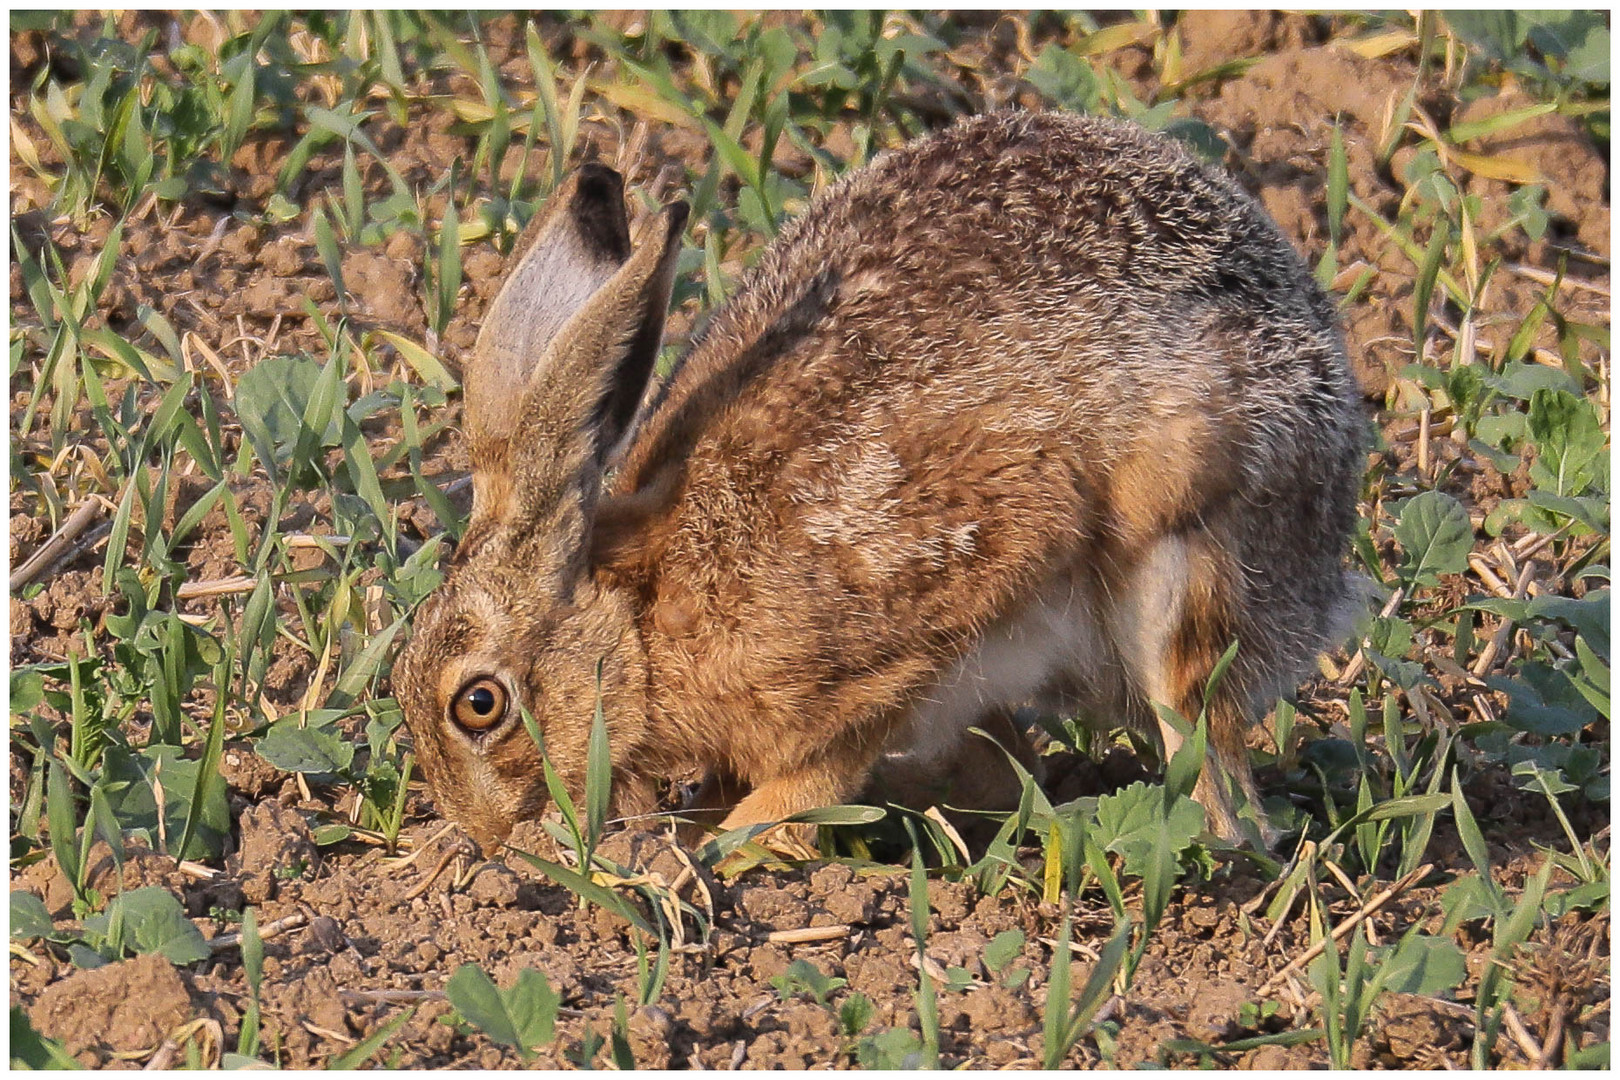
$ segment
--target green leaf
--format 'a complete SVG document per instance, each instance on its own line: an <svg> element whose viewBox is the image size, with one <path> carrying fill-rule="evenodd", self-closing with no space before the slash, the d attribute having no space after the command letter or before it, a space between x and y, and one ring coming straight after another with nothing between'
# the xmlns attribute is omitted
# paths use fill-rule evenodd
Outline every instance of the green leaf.
<svg viewBox="0 0 1620 1080"><path fill-rule="evenodd" d="M1445 21L1458 36L1481 50L1487 58L1506 62L1518 54L1527 36L1528 28L1522 24L1520 14L1510 10L1485 10L1481 11L1446 11L1443 16Z"/></svg>
<svg viewBox="0 0 1620 1080"><path fill-rule="evenodd" d="M217 695L203 752L197 763L179 849L182 853L190 849L204 826L210 804L217 801L209 797L217 788L219 797L223 798L226 781L219 768L226 725L225 695ZM228 667L222 661L220 683L228 683ZM176 621L170 625L177 628L184 625Z"/></svg>
<svg viewBox="0 0 1620 1080"><path fill-rule="evenodd" d="M458 383L442 363L422 346L397 333L379 328L375 333L394 347L425 384L447 393L457 388Z"/></svg>
<svg viewBox="0 0 1620 1080"><path fill-rule="evenodd" d="M1607 1040L1588 1046L1567 1051L1564 1067L1570 1070L1585 1070L1607 1072L1611 1066L1611 1043Z"/></svg>
<svg viewBox="0 0 1620 1080"><path fill-rule="evenodd" d="M317 251L328 273L336 288L340 302L346 302L347 295L342 274L341 254L334 231L323 208L317 206L313 212L313 233Z"/></svg>
<svg viewBox="0 0 1620 1080"><path fill-rule="evenodd" d="M475 964L463 964L445 984L445 995L459 1013L493 1041L519 1049L525 1060L529 1060L531 1048L522 1045L517 1024L508 1009L503 995L491 978Z"/></svg>
<svg viewBox="0 0 1620 1080"><path fill-rule="evenodd" d="M1080 113L1095 113L1101 103L1102 87L1098 75L1088 62L1074 55L1055 43L1048 43L1025 74L1028 81L1043 95L1064 108Z"/></svg>
<svg viewBox="0 0 1620 1080"><path fill-rule="evenodd" d="M318 846L329 846L347 839L351 836L353 831L349 826L339 823L328 823L315 828L312 833L313 842Z"/></svg>
<svg viewBox="0 0 1620 1080"><path fill-rule="evenodd" d="M540 972L527 968L522 970L511 988L502 992L477 965L467 964L459 968L445 984L446 996L461 1015L481 1030L493 1041L516 1049L525 1061L532 1060L534 1050L552 1041L560 997Z"/></svg>
<svg viewBox="0 0 1620 1080"><path fill-rule="evenodd" d="M77 838L77 815L72 792L67 775L59 761L52 759L49 766L46 800L47 819L50 845L64 877L77 888L80 875L80 869L75 842Z"/></svg>
<svg viewBox="0 0 1620 1080"><path fill-rule="evenodd" d="M1208 766L1208 719L1201 714L1189 735L1171 756L1166 768L1163 789L1167 808L1173 805L1177 798L1192 795L1202 770ZM1179 727L1182 719L1166 706L1156 705L1162 720L1171 719ZM1205 701L1210 700L1212 695L1206 694Z"/></svg>
<svg viewBox="0 0 1620 1080"><path fill-rule="evenodd" d="M101 783L107 802L123 831L142 831L155 846L158 834L158 808L154 783L161 784L163 791L163 829L171 845L170 853L178 858L197 859L213 858L220 854L232 823L223 782L203 784L201 812L197 813L189 848L179 849L196 792L200 761L186 758L179 746L153 745L134 750L114 743L106 748Z"/></svg>
<svg viewBox="0 0 1620 1080"><path fill-rule="evenodd" d="M1048 981L1047 1001L1043 1021L1043 1067L1048 1071L1058 1069L1071 1044L1067 1038L1072 953L1070 948L1072 931L1072 915L1066 910L1054 950Z"/></svg>
<svg viewBox="0 0 1620 1080"><path fill-rule="evenodd" d="M65 1051L61 1044L40 1034L34 1029L28 1016L20 1005L12 1004L10 1011L9 1039L11 1067L16 1070L81 1070L85 1067Z"/></svg>
<svg viewBox="0 0 1620 1080"><path fill-rule="evenodd" d="M10 937L22 940L50 937L54 932L54 924L42 900L33 894L25 891L17 890L10 893Z"/></svg>
<svg viewBox="0 0 1620 1080"><path fill-rule="evenodd" d="M855 826L871 824L881 820L886 816L886 811L877 807L854 804L844 804L835 806L815 808L793 814L783 820L787 822L832 826Z"/></svg>
<svg viewBox="0 0 1620 1080"><path fill-rule="evenodd" d="M1509 110L1483 119L1454 125L1446 132L1446 140L1454 144L1460 144L1473 139L1506 131L1528 121L1557 111L1559 105L1551 100L1522 108Z"/></svg>
<svg viewBox="0 0 1620 1080"><path fill-rule="evenodd" d="M915 1070L922 1067L924 1049L916 1034L904 1027L888 1028L879 1034L862 1038L856 1049L857 1063L864 1069L903 1070Z"/></svg>
<svg viewBox="0 0 1620 1080"><path fill-rule="evenodd" d="M392 641L406 621L406 616L402 615L387 627L376 633L338 678L326 703L329 709L347 710L364 690L369 682L380 675Z"/></svg>
<svg viewBox="0 0 1620 1080"><path fill-rule="evenodd" d="M575 871L510 846L506 849L519 856L556 882L573 892L579 897L623 918L632 925L651 937L659 936L651 924L622 896L610 889L584 877Z"/></svg>
<svg viewBox="0 0 1620 1080"><path fill-rule="evenodd" d="M1539 487L1560 496L1578 496L1595 482L1606 487L1607 440L1596 411L1588 401L1566 391L1541 389L1532 393L1528 415L1529 433L1539 453L1530 470L1531 479Z"/></svg>
<svg viewBox="0 0 1620 1080"><path fill-rule="evenodd" d="M1456 827L1465 850L1479 875L1478 880L1500 906L1501 902L1500 890L1490 875L1490 864L1488 850L1476 820L1464 799L1457 776L1455 765L1452 771L1452 786L1451 797Z"/></svg>
<svg viewBox="0 0 1620 1080"><path fill-rule="evenodd" d="M1204 829L1204 810L1196 801L1180 795L1166 815L1162 787L1138 781L1121 791L1098 797L1095 838L1101 848L1124 856L1124 872L1140 877L1145 876L1157 856L1156 846L1162 842L1178 857ZM1161 841L1160 821L1166 828Z"/></svg>
<svg viewBox="0 0 1620 1080"><path fill-rule="evenodd" d="M600 838L607 819L611 794L612 767L602 699L602 662L598 661L596 672L596 690L593 720L588 741L585 790L587 843L593 849Z"/></svg>
<svg viewBox="0 0 1620 1080"><path fill-rule="evenodd" d="M1443 265L1445 252L1450 236L1449 218L1439 217L1419 268L1414 287L1414 337L1420 359L1423 354L1423 345L1427 331L1430 302L1435 285Z"/></svg>
<svg viewBox="0 0 1620 1080"><path fill-rule="evenodd" d="M221 146L221 160L228 162L242 143L253 118L256 88L255 84L256 66L252 54L243 55L242 73L233 88L228 101L226 119Z"/></svg>
<svg viewBox="0 0 1620 1080"><path fill-rule="evenodd" d="M1491 676L1486 684L1509 695L1509 705L1502 718L1510 727L1541 736L1571 735L1596 720L1599 714L1573 680L1570 672L1538 661L1528 661L1519 666L1518 678Z"/></svg>
<svg viewBox="0 0 1620 1080"><path fill-rule="evenodd" d="M1441 573L1460 573L1467 568L1467 557L1473 545L1473 529L1466 509L1453 497L1437 491L1428 491L1410 499L1402 507L1393 533L1405 552L1402 574L1415 584L1437 585Z"/></svg>
<svg viewBox="0 0 1620 1080"><path fill-rule="evenodd" d="M997 974L1013 960L1021 955L1026 940L1024 933L1016 928L998 933L986 946L983 956L983 961L987 969L993 974Z"/></svg>
<svg viewBox="0 0 1620 1080"><path fill-rule="evenodd" d="M266 467L287 462L302 430L303 420L321 374L321 366L305 356L273 356L261 361L244 373L238 381L233 402L238 419L255 453ZM322 433L322 445L339 446L341 434L334 423Z"/></svg>
<svg viewBox="0 0 1620 1080"><path fill-rule="evenodd" d="M354 1070L361 1067L397 1033L414 1014L416 1007L412 1007L390 1021L349 1050L332 1058L326 1068L337 1071Z"/></svg>
<svg viewBox="0 0 1620 1080"><path fill-rule="evenodd" d="M44 702L44 683L42 673L36 668L14 668L10 675L10 690L9 709L12 716L26 714Z"/></svg>
<svg viewBox="0 0 1620 1080"><path fill-rule="evenodd" d="M286 772L335 775L345 772L353 760L354 746L330 729L314 726L299 727L297 716L290 716L274 722L254 750L273 766Z"/></svg>
<svg viewBox="0 0 1620 1080"><path fill-rule="evenodd" d="M1441 895L1441 906L1444 917L1442 932L1448 934L1464 923L1474 922L1495 917L1501 911L1501 899L1494 884L1484 880L1476 873L1461 874Z"/></svg>
<svg viewBox="0 0 1620 1080"><path fill-rule="evenodd" d="M870 1023L875 1010L871 1000L863 993L855 992L846 996L839 1008L838 1015L839 1027L842 1034L849 1037L859 1035Z"/></svg>
<svg viewBox="0 0 1620 1080"><path fill-rule="evenodd" d="M1395 946L1374 950L1374 954L1381 957L1380 975L1384 989L1395 992L1432 996L1438 996L1461 983L1468 976L1464 954L1451 939L1418 934L1402 940Z"/></svg>
<svg viewBox="0 0 1620 1080"><path fill-rule="evenodd" d="M777 989L779 997L785 1001L801 993L810 993L819 1004L826 1005L829 994L847 985L846 979L832 977L825 974L811 961L801 958L796 960L781 974L770 979L770 984Z"/></svg>
<svg viewBox="0 0 1620 1080"><path fill-rule="evenodd" d="M462 279L459 215L453 199L448 204L441 225L434 277L436 309L434 315L435 331L442 334L448 325L453 314Z"/></svg>
<svg viewBox="0 0 1620 1080"><path fill-rule="evenodd" d="M1335 123L1331 135L1327 184L1327 208L1329 232L1332 243L1336 248L1340 240L1343 216L1348 200L1349 183L1347 157L1339 124Z"/></svg>
<svg viewBox="0 0 1620 1080"><path fill-rule="evenodd" d="M115 908L124 920L125 938L137 953L159 953L178 966L206 959L211 955L209 947L201 932L186 916L180 901L165 888L153 886L126 891L115 897L109 907L110 915Z"/></svg>

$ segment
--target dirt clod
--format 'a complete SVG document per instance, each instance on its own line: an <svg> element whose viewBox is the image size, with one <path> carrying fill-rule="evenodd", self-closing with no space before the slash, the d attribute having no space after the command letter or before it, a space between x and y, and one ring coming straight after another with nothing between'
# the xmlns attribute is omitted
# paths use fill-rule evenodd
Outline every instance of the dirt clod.
<svg viewBox="0 0 1620 1080"><path fill-rule="evenodd" d="M238 856L243 892L248 901L260 903L275 897L279 881L304 875L316 860L316 850L310 830L302 815L273 800L250 807L240 818L241 848Z"/></svg>
<svg viewBox="0 0 1620 1080"><path fill-rule="evenodd" d="M41 994L30 1015L40 1033L63 1042L65 1048L87 1066L102 1065L110 1053L156 1048L169 1033L188 1020L193 1010L187 987L178 970L160 954L146 954L129 960L78 972L47 987Z"/></svg>

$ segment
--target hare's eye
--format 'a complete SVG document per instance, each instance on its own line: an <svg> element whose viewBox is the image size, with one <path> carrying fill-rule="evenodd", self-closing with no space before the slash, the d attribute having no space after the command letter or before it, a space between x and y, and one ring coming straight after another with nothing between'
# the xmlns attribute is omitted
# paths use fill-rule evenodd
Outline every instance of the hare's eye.
<svg viewBox="0 0 1620 1080"><path fill-rule="evenodd" d="M506 712L506 692L500 683L490 677L481 677L465 685L457 694L451 709L452 717L459 727L480 734L496 725Z"/></svg>

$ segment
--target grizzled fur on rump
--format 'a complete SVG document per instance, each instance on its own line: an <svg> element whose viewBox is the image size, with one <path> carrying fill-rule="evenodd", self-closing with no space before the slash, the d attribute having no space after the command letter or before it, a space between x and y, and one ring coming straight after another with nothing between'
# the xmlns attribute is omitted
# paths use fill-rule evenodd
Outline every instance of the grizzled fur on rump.
<svg viewBox="0 0 1620 1080"><path fill-rule="evenodd" d="M450 699L474 672L495 671L538 719L564 776L581 783L598 660L624 807L645 806L650 778L700 766L714 779L707 791L748 791L725 824L758 822L857 795L865 783L949 794L955 773L1000 766L1001 753L964 733L972 725L1008 730L1004 710L1035 699L1082 707L1098 722L1126 721L1179 743L1149 702L1210 716L1212 751L1252 801L1242 733L1275 695L1290 690L1332 630L1347 596L1340 562L1353 517L1363 424L1332 306L1278 230L1235 184L1168 141L1121 122L1014 111L978 117L884 155L834 186L782 232L628 431L596 431L603 406L571 399L550 423L538 387L550 369L632 371L617 400L640 391L645 371L615 354L580 361L554 340L505 394L541 421L510 435L550 443L536 456L579 463L524 487L522 466L500 466L516 506L477 520L482 550L459 560L440 596L424 608L398 672L402 700L447 811L495 837L539 804L544 781L520 723L472 737L447 720ZM1236 836L1235 792L1208 768L1196 792L1218 830ZM647 330L654 295L594 338L607 353ZM1203 699L1209 671L1234 639L1240 652L1211 702ZM607 444L620 448L611 477L590 464Z"/></svg>

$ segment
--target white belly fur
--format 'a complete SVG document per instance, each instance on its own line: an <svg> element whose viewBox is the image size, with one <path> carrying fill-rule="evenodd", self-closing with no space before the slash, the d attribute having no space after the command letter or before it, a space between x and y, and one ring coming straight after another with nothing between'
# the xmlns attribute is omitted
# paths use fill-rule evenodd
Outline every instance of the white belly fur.
<svg viewBox="0 0 1620 1080"><path fill-rule="evenodd" d="M1179 616L1187 571L1184 544L1171 537L1158 542L1112 595L1102 595L1090 573L1060 573L1024 609L990 627L973 647L923 695L889 743L885 763L924 768L944 761L989 710L1037 703L1045 707L1080 708L1088 720L1104 726L1129 723L1159 728L1143 705L1164 695L1163 656Z"/></svg>

